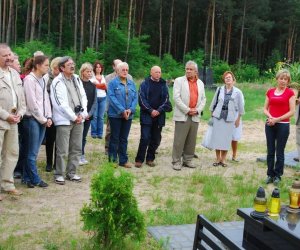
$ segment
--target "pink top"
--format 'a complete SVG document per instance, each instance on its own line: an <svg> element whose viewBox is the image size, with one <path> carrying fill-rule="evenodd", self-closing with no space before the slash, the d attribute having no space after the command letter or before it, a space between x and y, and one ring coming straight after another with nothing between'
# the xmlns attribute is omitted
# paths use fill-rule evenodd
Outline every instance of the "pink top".
<svg viewBox="0 0 300 250"><path fill-rule="evenodd" d="M289 103L289 99L293 96L294 96L294 92L291 89L287 88L285 90L282 94L278 95L275 95L275 92L276 88L272 88L267 91L266 95L269 99L269 113L275 118L279 117L290 111ZM290 121L289 117L288 119L283 120L280 122L288 122Z"/></svg>

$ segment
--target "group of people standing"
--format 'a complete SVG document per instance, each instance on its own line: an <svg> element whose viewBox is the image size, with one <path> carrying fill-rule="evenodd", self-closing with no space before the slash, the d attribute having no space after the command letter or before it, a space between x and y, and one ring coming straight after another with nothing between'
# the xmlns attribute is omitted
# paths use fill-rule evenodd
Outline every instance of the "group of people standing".
<svg viewBox="0 0 300 250"><path fill-rule="evenodd" d="M63 186L65 179L80 183L81 177L76 174L77 167L88 162L85 157L86 138L91 125L91 138L103 139L104 113L108 116L105 137L105 151L108 156L108 160L126 168L132 167L127 154L128 138L133 117L138 103L140 107L140 139L134 166L140 169L145 161L149 167L155 167L155 153L161 142L162 129L165 125L166 113L173 110L169 97L168 84L161 77L161 69L158 65L151 68L150 75L143 80L138 91L129 70L129 64L118 59L113 60L114 72L104 77L102 64L97 61L93 65L85 62L79 70L79 75L75 75L75 64L72 58L68 56L54 58L50 65L49 58L42 53L37 53L30 60L26 60L26 74L20 75L20 65L15 66L17 61L8 45L0 44L0 143L1 155L0 182L2 191L18 196L23 193L15 188L13 174L15 168L21 172L22 181L29 188L40 187L44 188L49 185L39 177L37 166L37 159L39 150L46 133L47 171L54 169L54 182ZM185 66L185 75L175 79L173 88L174 110L173 118L175 126L172 154L172 168L177 171L183 167L196 168L194 162L197 133L200 120L206 101L204 85L198 76L198 67L194 61L188 61ZM287 87L291 77L288 71L281 70L276 76L278 86L267 91L264 112L268 118L265 126L268 152L267 160L268 168L266 183L278 184L283 173L284 149L289 133L289 118L293 115L295 108L295 93ZM212 132L208 147L216 151L216 160L212 165L226 167L226 156L231 144L236 149L235 135L241 127L241 116L245 113L243 92L234 85L236 81L233 72L227 71L223 75L224 85L217 89L210 105Z"/></svg>

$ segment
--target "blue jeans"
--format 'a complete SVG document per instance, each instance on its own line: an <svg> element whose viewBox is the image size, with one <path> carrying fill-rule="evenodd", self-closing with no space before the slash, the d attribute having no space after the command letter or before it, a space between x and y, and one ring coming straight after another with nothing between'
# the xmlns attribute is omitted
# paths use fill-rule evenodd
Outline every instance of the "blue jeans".
<svg viewBox="0 0 300 250"><path fill-rule="evenodd" d="M277 123L273 126L268 126L266 123L265 127L265 131L267 143L267 165L268 169L267 171L267 175L271 177L276 177L280 178L283 174L284 164L284 150L289 136L290 128L290 124L288 123ZM275 151L276 153L276 164L275 161ZM275 164L275 169L274 167Z"/></svg>
<svg viewBox="0 0 300 250"><path fill-rule="evenodd" d="M93 115L93 119L91 122L91 136L96 137L102 137L103 135L104 114L105 113L106 105L106 97L97 97L97 107Z"/></svg>
<svg viewBox="0 0 300 250"><path fill-rule="evenodd" d="M30 184L36 185L40 183L41 179L38 174L37 167L36 163L40 147L44 137L46 128L35 119L31 117L31 118L24 117L23 122L24 135L23 136L24 156L26 160L24 165L23 172L23 182L28 183L32 183Z"/></svg>
<svg viewBox="0 0 300 250"><path fill-rule="evenodd" d="M109 147L108 156L109 154L109 161L117 162L117 155L119 158L119 165L122 165L128 162L127 148L128 142L128 138L132 120L128 120L121 118L115 118L109 117L110 125L111 129L111 133Z"/></svg>
<svg viewBox="0 0 300 250"><path fill-rule="evenodd" d="M161 135L162 127L159 126L157 121L154 121L152 125L145 124L141 124L141 136L138 150L137 155L135 159L136 162L144 162L146 155L146 161L154 161L155 157L155 152L157 149L161 141ZM147 156L146 154L147 151Z"/></svg>

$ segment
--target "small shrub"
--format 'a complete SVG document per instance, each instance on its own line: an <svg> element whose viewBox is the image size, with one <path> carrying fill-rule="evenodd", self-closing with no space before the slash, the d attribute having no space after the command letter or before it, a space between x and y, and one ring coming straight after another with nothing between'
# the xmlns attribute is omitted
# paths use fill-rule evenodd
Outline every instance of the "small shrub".
<svg viewBox="0 0 300 250"><path fill-rule="evenodd" d="M19 56L19 60L21 64L25 61L26 57L27 58L33 57L33 53L38 50L42 51L44 54L50 57L53 55L54 50L54 46L53 44L35 40L31 41L20 44L19 45L12 48L13 52L14 52Z"/></svg>
<svg viewBox="0 0 300 250"><path fill-rule="evenodd" d="M225 71L227 71L231 70L231 69L228 63L224 61L219 60L214 62L212 66L213 72L213 77L214 83L221 83L222 81L222 76Z"/></svg>
<svg viewBox="0 0 300 250"><path fill-rule="evenodd" d="M234 68L234 72L236 76L238 82L255 82L259 77L259 69L254 65L247 64L243 64L241 65L235 65Z"/></svg>
<svg viewBox="0 0 300 250"><path fill-rule="evenodd" d="M101 57L101 53L94 50L96 49L92 48L85 48L87 49L83 52L85 53L80 54L78 59L77 61L78 65L78 69L80 68L83 63L88 62L92 64L96 61L100 61Z"/></svg>
<svg viewBox="0 0 300 250"><path fill-rule="evenodd" d="M133 176L129 173L125 171L115 169L112 165L107 163L102 166L102 170L93 176L91 184L91 201L89 205L85 204L81 211L81 214L84 225L83 230L90 232L93 236L94 243L98 247L103 247L109 249L120 249L124 244L124 239L129 237L131 239L140 241L144 239L145 235L145 225L143 216L138 209L136 200L133 194Z"/></svg>
<svg viewBox="0 0 300 250"><path fill-rule="evenodd" d="M183 76L184 74L184 66L176 61L170 54L164 54L162 59L161 61L161 65L163 72L163 78L167 80L171 80L171 81L180 76Z"/></svg>

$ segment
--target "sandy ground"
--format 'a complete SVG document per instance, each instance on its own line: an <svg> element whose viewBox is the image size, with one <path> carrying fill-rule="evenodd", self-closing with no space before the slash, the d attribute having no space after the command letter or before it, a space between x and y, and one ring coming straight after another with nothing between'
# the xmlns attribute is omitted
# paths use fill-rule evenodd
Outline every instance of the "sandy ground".
<svg viewBox="0 0 300 250"><path fill-rule="evenodd" d="M30 249L41 249L47 237L60 231L67 234L78 235L82 235L80 217L79 212L83 205L89 201L89 188L91 176L96 170L96 166L100 165L99 159L105 160L104 151L104 144L103 140L97 140L89 138L89 142L87 146L87 158L91 161L89 165L79 168L78 173L84 180L80 183L67 182L64 186L56 185L53 181L52 174L44 172L44 162L45 156L44 147L42 147L39 157L41 167L39 171L44 179L49 183L49 187L46 189L37 188L29 189L16 180L17 188L21 189L24 194L20 197L15 198L7 195L3 195L5 199L0 202L0 247L2 242L5 242L11 236L20 236L24 237L28 236L28 245L30 242ZM189 169L185 168L181 171L174 171L171 167L171 155L174 129L173 122L169 121L163 131L163 136L156 160L157 166L152 168L145 165L140 169L134 168L127 170L136 176L136 183L134 191L138 201L140 209L144 211L156 208L153 198L153 193L157 192L164 193L163 187L156 188L148 183L149 179L155 176L184 176L189 175L195 171L204 171L209 174L221 174L225 177L229 177L237 173L244 174L256 172L260 176L265 177L266 169L262 167L257 167L256 158L265 153L265 143L264 126L263 122L244 122L243 138L241 142L241 152L238 156L240 163L234 164L229 161L229 168L219 170L211 165L214 161L214 152L205 149L200 146L201 139L207 127L206 123L202 122L199 127L197 147L196 152L199 158L194 161L199 166L195 169ZM133 162L138 145L139 137L139 125L136 121L132 126L129 139L129 154L131 162ZM295 127L291 125L291 132L287 147L288 150L295 150ZM285 177L292 176L294 170L285 169ZM38 240L31 236L34 234L43 234L43 240ZM21 245L16 249L28 249L26 243ZM94 157L98 155L101 157Z"/></svg>

